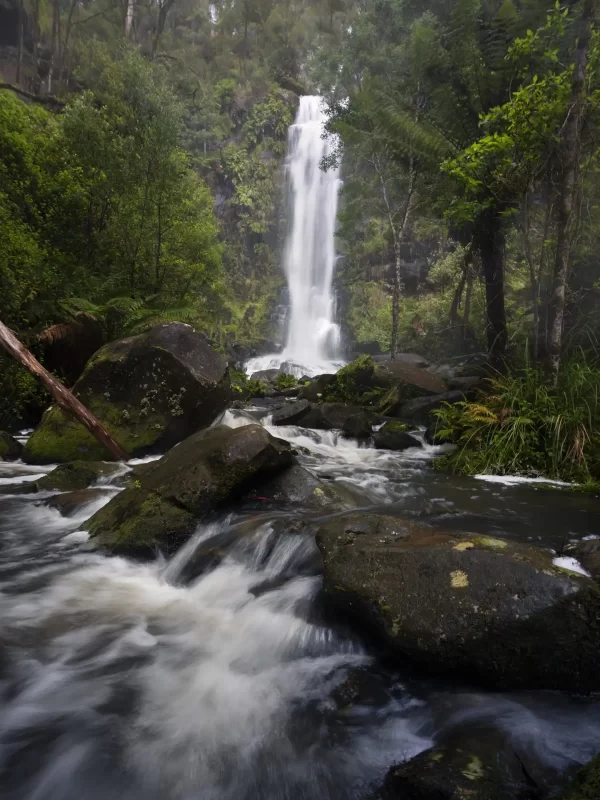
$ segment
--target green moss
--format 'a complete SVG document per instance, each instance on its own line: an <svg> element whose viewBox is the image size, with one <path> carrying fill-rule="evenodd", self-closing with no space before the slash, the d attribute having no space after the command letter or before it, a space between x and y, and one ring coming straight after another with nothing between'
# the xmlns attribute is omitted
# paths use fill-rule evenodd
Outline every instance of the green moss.
<svg viewBox="0 0 600 800"><path fill-rule="evenodd" d="M16 459L20 458L23 449L21 444L15 439L7 433L3 431L0 431L0 460L8 459Z"/></svg>
<svg viewBox="0 0 600 800"><path fill-rule="evenodd" d="M100 477L110 475L119 470L119 465L102 462L90 462L78 460L60 466L36 482L38 489L43 490L72 491L87 488L96 482Z"/></svg>
<svg viewBox="0 0 600 800"><path fill-rule="evenodd" d="M40 464L59 463L80 460L92 461L113 460L107 450L79 422L65 414L60 408L53 406L45 412L41 422L28 441L24 450L24 460L30 463ZM167 422L163 414L155 412L144 414L142 410L136 410L133 414L96 395L88 407L103 423L116 440L128 454L152 446L159 438Z"/></svg>
<svg viewBox="0 0 600 800"><path fill-rule="evenodd" d="M123 491L91 519L89 525L90 534L97 544L115 553L126 552L152 551L154 548L167 545L172 549L190 532L194 525L194 518L190 513L166 500L156 493L139 488L132 488ZM144 493L144 498L140 504L140 493Z"/></svg>
<svg viewBox="0 0 600 800"><path fill-rule="evenodd" d="M561 800L598 800L600 797L600 755L598 755L585 767L580 771L574 780L567 788L565 792L560 796Z"/></svg>

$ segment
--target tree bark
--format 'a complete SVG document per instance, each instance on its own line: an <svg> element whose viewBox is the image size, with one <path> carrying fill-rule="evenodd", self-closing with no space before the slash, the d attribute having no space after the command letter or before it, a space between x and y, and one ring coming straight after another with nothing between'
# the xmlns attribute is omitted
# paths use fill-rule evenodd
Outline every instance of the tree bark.
<svg viewBox="0 0 600 800"><path fill-rule="evenodd" d="M479 245L486 290L487 324L487 343L491 363L497 367L502 367L507 343L507 333L504 288L504 272L505 240L501 218L498 211L494 209L490 209L483 214L479 221Z"/></svg>
<svg viewBox="0 0 600 800"><path fill-rule="evenodd" d="M533 317L533 357L534 363L537 363L539 356L539 326L540 322L539 305L539 281L533 256L530 235L530 215L529 192L527 192L525 196L523 218L523 225L522 229L524 238L524 245L526 260L529 268L530 280L531 297ZM544 245L542 241L542 254Z"/></svg>
<svg viewBox="0 0 600 800"><path fill-rule="evenodd" d="M48 372L6 326L0 321L0 345L35 377L39 378L54 398L57 403L64 411L73 416L118 460L125 460L129 457L96 417L65 387Z"/></svg>
<svg viewBox="0 0 600 800"><path fill-rule="evenodd" d="M585 86L588 55L592 26L598 0L584 0L580 21L580 29L574 56L574 65L568 113L561 132L560 153L561 172L559 183L559 194L557 208L557 240L549 331L548 339L547 372L553 384L556 384L560 367L565 308L566 289L571 262L573 221L580 157L581 124L585 101Z"/></svg>

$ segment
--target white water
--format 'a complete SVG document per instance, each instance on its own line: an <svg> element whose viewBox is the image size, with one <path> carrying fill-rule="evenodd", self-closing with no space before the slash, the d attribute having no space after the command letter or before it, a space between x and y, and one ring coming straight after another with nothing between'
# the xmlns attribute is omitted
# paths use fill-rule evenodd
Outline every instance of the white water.
<svg viewBox="0 0 600 800"><path fill-rule="evenodd" d="M321 160L332 153L332 140L323 137L325 120L322 98L314 96L301 96L296 121L289 129L287 167L290 195L290 227L285 249L284 263L290 298L290 310L286 346L282 353L253 359L246 364L248 373L264 369L277 368L286 363L285 370L298 376L337 371L342 364L340 360L340 327L334 322L335 302L332 286L335 263L335 237L339 184L339 171L335 168L325 171L320 168Z"/></svg>
<svg viewBox="0 0 600 800"><path fill-rule="evenodd" d="M493 725L508 732L519 753L531 753L549 774L588 760L600 746L600 705L558 694L493 694L437 684L382 670L375 658L343 630L332 629L321 616L319 560L311 525L292 534L261 516L235 515L203 525L171 560L142 564L87 551L84 520L115 494L118 475L97 486L103 494L68 519L46 505L47 495L5 496L0 504L0 780L2 800L331 800L366 800L391 764L408 758L455 731ZM475 485L495 522L510 523L503 502L512 489L467 481L457 484L426 469L433 448L414 449L401 454L376 450L341 438L336 432L270 427L270 416L263 416L264 427L301 448L300 461L320 477L351 483L377 505L402 502L404 508L439 515L472 506ZM353 676L363 688L349 703L335 694L347 676ZM244 411L227 411L219 421L232 426L247 424L254 416ZM6 479L32 470L23 464L0 464L0 474ZM547 529L536 508L526 530ZM200 555L217 549L222 559L207 566ZM563 497L547 518L556 521ZM558 500L558 493L549 493L544 506ZM595 518L590 517L583 529L587 537ZM561 539L567 526L557 519Z"/></svg>

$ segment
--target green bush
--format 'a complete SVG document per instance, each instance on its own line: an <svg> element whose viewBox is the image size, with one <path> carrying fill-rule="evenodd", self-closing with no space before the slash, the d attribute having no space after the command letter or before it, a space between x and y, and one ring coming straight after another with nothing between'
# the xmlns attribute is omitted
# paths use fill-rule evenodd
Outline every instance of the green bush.
<svg viewBox="0 0 600 800"><path fill-rule="evenodd" d="M275 384L276 388L280 390L296 387L298 383L297 379L295 376L285 373L280 373L277 377Z"/></svg>
<svg viewBox="0 0 600 800"><path fill-rule="evenodd" d="M528 369L517 375L500 376L487 382L487 388L477 400L444 407L435 413L438 418L438 435L457 444L457 450L439 459L437 466L468 474L486 473L540 476L584 483L600 481L600 369L574 361L565 365L556 388L549 387L540 371Z"/></svg>

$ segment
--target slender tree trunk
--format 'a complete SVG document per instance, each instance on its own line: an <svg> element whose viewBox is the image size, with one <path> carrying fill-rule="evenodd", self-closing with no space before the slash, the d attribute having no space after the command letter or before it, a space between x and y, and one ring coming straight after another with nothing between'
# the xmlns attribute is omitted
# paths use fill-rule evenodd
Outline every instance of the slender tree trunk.
<svg viewBox="0 0 600 800"><path fill-rule="evenodd" d="M453 328L457 328L459 320L458 311L461 303L466 282L466 272L463 271L456 289L453 298L450 310L450 323Z"/></svg>
<svg viewBox="0 0 600 800"><path fill-rule="evenodd" d="M487 324L487 336L488 350L491 363L499 368L503 363L507 342L507 333L504 288L504 273L505 239L500 216L497 210L490 209L483 214L479 222L479 245L486 290Z"/></svg>
<svg viewBox="0 0 600 800"><path fill-rule="evenodd" d="M585 0L581 14L579 35L574 56L574 66L568 114L562 129L560 150L561 166L557 212L557 241L549 332L547 365L547 372L553 383L556 384L560 367L567 281L571 265L573 220L580 158L581 123L585 101L585 86L588 54L592 25L598 0Z"/></svg>
<svg viewBox="0 0 600 800"><path fill-rule="evenodd" d="M52 84L56 55L58 36L58 30L60 14L59 0L52 0L52 17L51 40L50 58L47 81L47 93L52 95Z"/></svg>
<svg viewBox="0 0 600 800"><path fill-rule="evenodd" d="M527 192L525 196L523 220L523 230L525 254L529 270L532 308L533 314L533 356L534 362L538 362L539 352L539 340L538 336L539 326L539 281L531 247L530 232L530 214L529 193Z"/></svg>
<svg viewBox="0 0 600 800"><path fill-rule="evenodd" d="M463 346L465 346L468 338L473 286L473 273L469 264L467 267L467 276L465 298L463 318L462 335Z"/></svg>
<svg viewBox="0 0 600 800"><path fill-rule="evenodd" d="M61 48L58 72L58 78L62 85L67 83L67 77L65 68L65 64L68 52L68 47L70 42L70 38L73 27L73 18L77 3L78 0L71 0L67 21L63 46Z"/></svg>
<svg viewBox="0 0 600 800"><path fill-rule="evenodd" d="M118 460L125 460L129 457L102 424L77 398L47 371L7 327L0 321L0 345L35 377L41 381L54 398L56 402L63 410L77 419L106 449L110 454Z"/></svg>

